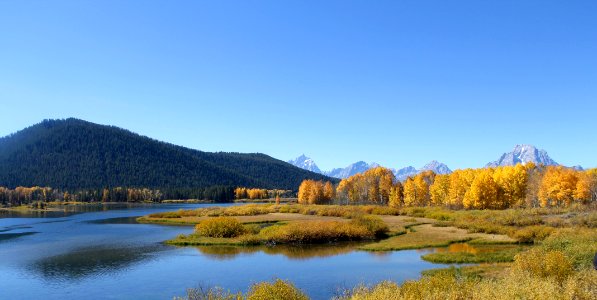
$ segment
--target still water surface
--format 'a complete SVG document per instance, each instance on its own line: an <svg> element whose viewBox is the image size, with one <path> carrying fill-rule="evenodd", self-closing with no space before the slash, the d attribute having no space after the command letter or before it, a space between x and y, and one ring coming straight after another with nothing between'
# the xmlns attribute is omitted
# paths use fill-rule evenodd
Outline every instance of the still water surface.
<svg viewBox="0 0 597 300"><path fill-rule="evenodd" d="M208 206L210 204L163 204L155 205L84 208L85 212L69 213L58 212L28 215L0 213L0 299L171 299L175 296L184 296L186 288L217 285L233 291L245 291L251 283L278 278L290 280L314 299L328 299L340 289L363 283L370 284L385 280L401 281L420 277L420 271L443 266L420 260L421 251L371 252L355 251L353 245L298 247L258 247L250 248L228 247L178 247L163 245L163 241L182 233L189 234L193 227L138 224L134 222L135 217L155 212Z"/></svg>

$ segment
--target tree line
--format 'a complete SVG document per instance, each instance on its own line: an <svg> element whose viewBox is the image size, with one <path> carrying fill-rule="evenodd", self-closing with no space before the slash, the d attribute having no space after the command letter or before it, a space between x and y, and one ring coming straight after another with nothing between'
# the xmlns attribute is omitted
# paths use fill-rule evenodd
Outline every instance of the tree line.
<svg viewBox="0 0 597 300"><path fill-rule="evenodd" d="M162 190L143 188L120 187L97 189L83 189L74 191L55 189L48 187L18 187L11 189L4 187L0 187L0 204L3 206L15 206L34 203L35 202L145 202L158 202L168 199L190 199L211 200L217 202L231 202L234 198L234 187L228 186L214 186L206 188L170 188Z"/></svg>
<svg viewBox="0 0 597 300"><path fill-rule="evenodd" d="M272 190L256 188L238 187L234 191L235 199L249 199L253 200L258 199L272 199L278 197L292 197L293 195L292 191L288 190L280 190L274 189Z"/></svg>
<svg viewBox="0 0 597 300"><path fill-rule="evenodd" d="M331 182L304 180L300 187L298 195L300 203L319 204L334 202L343 203L369 203L387 205L394 207L421 206L441 206L457 209L504 209L514 207L567 207L573 204L588 204L597 202L597 169L581 171L559 166L538 166L532 163L501 167L457 170L450 174L437 174L432 171L426 171L410 177L403 182L397 180L390 169L378 167L342 180L333 190Z"/></svg>

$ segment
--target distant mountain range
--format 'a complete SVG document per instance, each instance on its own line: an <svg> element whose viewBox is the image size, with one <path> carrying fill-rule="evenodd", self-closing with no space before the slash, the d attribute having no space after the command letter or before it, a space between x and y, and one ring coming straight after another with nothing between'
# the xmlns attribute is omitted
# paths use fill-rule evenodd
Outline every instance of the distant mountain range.
<svg viewBox="0 0 597 300"><path fill-rule="evenodd" d="M324 175L302 169L264 154L254 153L249 154L199 151L155 140L117 127L96 124L78 119L47 120L0 139L0 185L12 188L19 186L46 186L63 189L101 189L107 187L137 187L162 189L181 188L205 188L215 186L240 186L297 190L303 179L327 180L338 181Z"/></svg>
<svg viewBox="0 0 597 300"><path fill-rule="evenodd" d="M449 174L453 172L446 164L433 160L422 167L418 169L414 168L413 166L409 166L398 170L392 169L394 174L398 180L403 181L407 179L408 177L416 175L422 172L430 170L438 174Z"/></svg>
<svg viewBox="0 0 597 300"><path fill-rule="evenodd" d="M538 165L560 165L549 156L545 150L539 149L532 145L521 144L523 145L516 145L512 151L503 154L498 160L488 163L485 167L513 166L519 163L524 164L532 162ZM380 165L376 163L367 163L363 161L359 161L344 168L336 168L329 171L321 171L317 166L313 159L307 157L303 154L298 158L288 162L302 169L304 164L294 162L301 161L308 162L309 169L305 169L320 173L331 177L343 179L370 169ZM398 180L403 181L409 177L420 173L424 171L431 170L438 174L448 174L453 171L446 165L434 160L419 169L409 166L398 169L390 168ZM571 168L578 170L583 170L582 166L575 166Z"/></svg>
<svg viewBox="0 0 597 300"><path fill-rule="evenodd" d="M342 168L337 168L330 170L332 171L322 172L327 176L338 178L347 178L356 174L364 172L372 168L379 166L378 164L374 163L367 163L363 161L359 161L346 167Z"/></svg>
<svg viewBox="0 0 597 300"><path fill-rule="evenodd" d="M303 154L297 158L288 162L298 167L308 170L321 173L322 174L330 177L344 179L359 173L362 173L372 168L380 166L379 164L373 162L369 163L363 161L359 161L342 168L335 168L329 171L321 171L314 161L314 160L308 157ZM399 169L391 169L398 180L404 180L410 176L412 176L427 170L431 170L438 174L448 174L452 172L445 164L438 162L434 160L427 164L421 168L417 169L411 166Z"/></svg>

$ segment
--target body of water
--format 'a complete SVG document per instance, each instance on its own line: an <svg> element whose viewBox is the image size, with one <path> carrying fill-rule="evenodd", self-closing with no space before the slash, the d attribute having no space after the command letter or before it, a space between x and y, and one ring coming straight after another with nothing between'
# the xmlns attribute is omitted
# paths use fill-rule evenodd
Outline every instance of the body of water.
<svg viewBox="0 0 597 300"><path fill-rule="evenodd" d="M302 247L179 247L165 245L161 242L180 234L192 233L193 227L135 224L135 217L161 211L204 207L210 204L163 204L159 205L138 205L83 207L76 211L26 215L11 213L0 214L0 299L171 299L175 296L184 296L186 288L218 286L235 291L245 291L252 283L278 278L290 280L314 299L328 299L340 289L352 287L361 283L370 284L385 280L401 281L419 278L422 270L443 266L421 261L421 251L373 252L356 251L354 245L349 244Z"/></svg>

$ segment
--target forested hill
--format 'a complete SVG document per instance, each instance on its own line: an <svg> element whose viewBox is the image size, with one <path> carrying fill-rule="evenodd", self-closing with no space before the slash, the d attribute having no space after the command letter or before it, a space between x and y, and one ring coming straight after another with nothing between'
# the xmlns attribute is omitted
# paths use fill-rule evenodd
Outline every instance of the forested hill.
<svg viewBox="0 0 597 300"><path fill-rule="evenodd" d="M100 125L76 119L47 120L0 139L0 185L12 188L19 186L47 186L63 189L86 189L121 186L156 188L195 188L215 186L240 186L297 190L303 179L333 180L325 176L301 169L263 154L217 153L203 152L154 140L117 127Z"/></svg>

